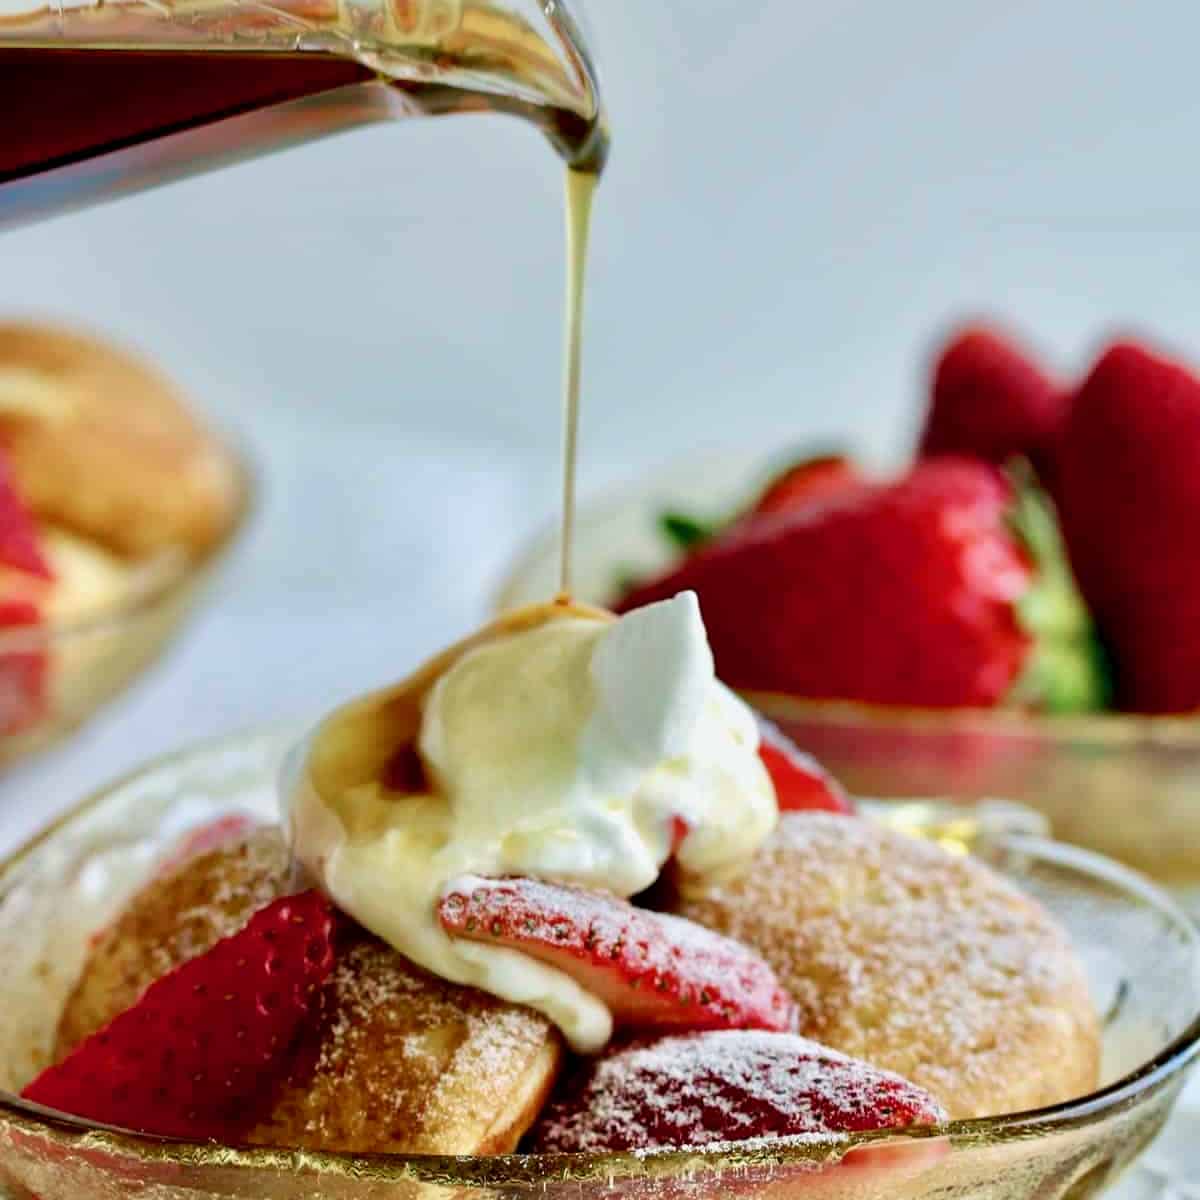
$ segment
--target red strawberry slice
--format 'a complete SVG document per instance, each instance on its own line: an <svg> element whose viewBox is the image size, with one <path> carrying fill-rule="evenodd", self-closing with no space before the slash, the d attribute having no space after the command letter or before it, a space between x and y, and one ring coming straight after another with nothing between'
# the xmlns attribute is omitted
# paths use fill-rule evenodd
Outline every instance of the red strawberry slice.
<svg viewBox="0 0 1200 1200"><path fill-rule="evenodd" d="M550 1153L590 1153L691 1148L756 1138L847 1133L935 1124L946 1120L946 1112L930 1094L899 1076L868 1065L793 1034L727 1031L666 1037L656 1041L622 1046L587 1064L579 1076L568 1080L545 1110L532 1135L535 1151Z"/></svg>
<svg viewBox="0 0 1200 1200"><path fill-rule="evenodd" d="M632 1029L709 1029L754 1028L784 1030L794 1027L795 1007L767 964L747 947L684 919L642 909L613 896L524 878L488 879L468 875L453 882L438 906L442 927L454 937L512 948L559 969L608 1006L617 1026Z"/></svg>
<svg viewBox="0 0 1200 1200"><path fill-rule="evenodd" d="M36 633L42 619L37 607L31 600L11 598L0 602L0 736L15 734L35 724L46 711L49 660L47 652ZM28 639L28 644L11 644L9 631L23 643ZM7 638L12 648L4 647Z"/></svg>
<svg viewBox="0 0 1200 1200"><path fill-rule="evenodd" d="M0 453L0 564L47 581L53 580L53 573L41 547L40 535L36 525L15 487L7 459Z"/></svg>
<svg viewBox="0 0 1200 1200"><path fill-rule="evenodd" d="M832 454L811 458L794 464L769 483L752 509L752 516L769 515L796 509L807 504L831 500L854 491L869 484L855 463L845 455Z"/></svg>
<svg viewBox="0 0 1200 1200"><path fill-rule="evenodd" d="M202 1139L235 1140L252 1126L272 1099L272 1086L284 1078L298 1039L319 1004L318 990L332 971L334 918L329 902L315 890L278 900L260 912L239 932L154 982L133 1006L89 1038L60 1063L46 1070L21 1093L27 1100L94 1121L158 1135Z"/></svg>
<svg viewBox="0 0 1200 1200"><path fill-rule="evenodd" d="M1029 355L1002 333L981 325L963 328L944 349L934 369L931 405L919 450L922 457L947 454L975 456L999 465L1016 456L1029 457L1044 476L1053 467L1054 445L1070 410L1071 394L1054 383Z"/></svg>
<svg viewBox="0 0 1200 1200"><path fill-rule="evenodd" d="M759 755L771 778L780 811L824 811L851 815L855 810L852 801L838 782L815 758L803 752L772 724L760 719L760 742Z"/></svg>

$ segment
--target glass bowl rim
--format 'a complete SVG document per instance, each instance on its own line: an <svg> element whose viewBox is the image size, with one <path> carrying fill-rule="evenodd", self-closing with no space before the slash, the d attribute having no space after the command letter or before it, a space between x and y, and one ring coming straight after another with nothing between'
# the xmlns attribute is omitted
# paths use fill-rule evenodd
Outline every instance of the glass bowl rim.
<svg viewBox="0 0 1200 1200"><path fill-rule="evenodd" d="M958 1149L1020 1141L1084 1127L1094 1119L1117 1112L1158 1091L1200 1058L1200 1016L1200 1010L1171 1042L1126 1075L1085 1096L1039 1109L902 1129L885 1129L855 1134L716 1144L701 1148L611 1153L474 1155L370 1154L191 1142L117 1129L46 1109L0 1089L0 1119L25 1132L84 1142L90 1152L103 1151L149 1163L245 1170L332 1172L380 1182L414 1181L461 1186L528 1186L552 1177L558 1180L587 1179L601 1173L612 1177L666 1175L685 1170L819 1164L833 1155L879 1144L945 1140ZM1186 936L1200 968L1200 929L1161 888L1139 873L1095 852L1026 833L1001 835L1002 843L1079 873L1094 876L1150 905ZM279 738L296 725L289 722L207 739L154 758L91 793L0 860L0 882L14 874L26 860L60 832L148 774L259 738Z"/></svg>
<svg viewBox="0 0 1200 1200"><path fill-rule="evenodd" d="M878 704L860 701L813 698L785 692L751 689L737 689L742 698L769 720L807 722L834 728L905 734L916 738L959 734L1034 739L1050 745L1076 745L1083 742L1115 751L1148 748L1200 752L1200 713L1158 715L1112 711L1054 715L1030 713L1015 709L967 707L943 708Z"/></svg>
<svg viewBox="0 0 1200 1200"><path fill-rule="evenodd" d="M147 575L133 590L114 603L75 619L38 625L0 629L0 654L18 654L51 650L97 634L118 632L187 590L192 583L226 557L241 538L258 509L261 496L261 472L244 439L222 432L219 443L232 464L236 489L235 502L226 526L213 544L199 554L183 553L166 557L161 570L154 570L159 558L151 558Z"/></svg>

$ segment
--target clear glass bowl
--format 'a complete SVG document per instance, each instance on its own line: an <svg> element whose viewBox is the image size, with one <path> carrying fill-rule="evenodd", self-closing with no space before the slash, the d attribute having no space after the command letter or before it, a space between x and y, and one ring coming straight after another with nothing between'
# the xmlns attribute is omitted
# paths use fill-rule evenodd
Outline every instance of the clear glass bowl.
<svg viewBox="0 0 1200 1200"><path fill-rule="evenodd" d="M48 1114L0 1091L0 1194L53 1200L130 1196L184 1200L335 1197L341 1200L461 1200L538 1195L564 1198L768 1196L772 1199L973 1196L1080 1200L1111 1184L1160 1133L1200 1048L1200 935L1167 897L1130 871L1082 850L1020 835L973 836L963 823L929 831L977 854L1048 906L1069 929L1086 963L1095 1000L1105 1016L1103 1087L1091 1096L1044 1111L944 1125L905 1140L887 1132L815 1143L649 1155L464 1158L352 1156L186 1144L120 1133ZM79 970L92 933L107 922L184 830L232 810L270 818L275 809L274 778L294 731L282 730L213 743L157 763L95 796L0 866L0 960L5 963L4 1019L0 1023L0 1088L19 1089L45 1060L61 1005ZM1186 1158L1133 1174L1126 1185L1147 1196L1172 1172L1185 1184Z"/></svg>
<svg viewBox="0 0 1200 1200"><path fill-rule="evenodd" d="M823 761L855 795L891 800L997 798L1033 807L1049 819L1055 836L1121 860L1182 891L1200 913L1200 719L1143 717L1112 713L1080 718L1046 717L991 710L934 711L814 701L778 694L748 697L767 716ZM601 604L612 601L623 576L653 573L666 567L675 554L656 526L661 512L677 509L713 517L735 511L770 471L771 453L731 453L668 467L583 510L578 523L576 555L579 599ZM557 537L552 531L538 538L519 556L495 598L501 609L547 598L556 589Z"/></svg>
<svg viewBox="0 0 1200 1200"><path fill-rule="evenodd" d="M0 766L40 751L74 731L132 682L166 649L245 527L254 505L254 474L247 457L232 446L226 446L237 467L238 504L221 539L201 557L169 552L135 569L130 589L119 602L72 622L37 627L0 629L0 709L9 702L4 690L14 685L18 692L15 704L32 709L32 716L23 716L6 732L0 732ZM44 661L44 682L34 687L33 695L23 694L24 664L40 658Z"/></svg>

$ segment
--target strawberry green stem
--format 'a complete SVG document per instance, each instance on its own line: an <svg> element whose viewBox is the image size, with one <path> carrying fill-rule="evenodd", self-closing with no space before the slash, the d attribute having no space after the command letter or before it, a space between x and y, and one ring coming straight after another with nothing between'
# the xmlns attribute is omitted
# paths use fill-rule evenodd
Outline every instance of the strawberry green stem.
<svg viewBox="0 0 1200 1200"><path fill-rule="evenodd" d="M1111 679L1107 660L1091 617L1071 571L1052 502L1035 481L1029 466L1021 461L1010 468L1016 497L1011 525L1033 561L1035 582L1017 604L1018 621L1033 640L1029 660L1006 700L1008 705L1059 714L1095 711L1108 707L1111 695Z"/></svg>

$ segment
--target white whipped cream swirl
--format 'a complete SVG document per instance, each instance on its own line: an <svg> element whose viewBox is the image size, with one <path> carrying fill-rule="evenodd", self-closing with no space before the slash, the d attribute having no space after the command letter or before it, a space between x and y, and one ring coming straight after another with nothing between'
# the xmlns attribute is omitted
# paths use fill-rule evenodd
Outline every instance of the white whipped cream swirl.
<svg viewBox="0 0 1200 1200"><path fill-rule="evenodd" d="M560 971L513 950L450 938L437 922L436 905L449 884L460 875L527 876L632 895L652 885L671 853L680 820L688 829L676 852L680 868L690 879L714 879L741 866L769 834L778 818L773 787L759 759L757 724L747 707L715 678L713 660L693 593L613 619L568 611L533 627L498 632L458 656L424 696L417 746L429 786L417 794L396 792L374 779L333 796L321 795L309 768L313 746L336 726L338 713L321 724L295 756L282 795L295 855L343 910L418 964L440 976L539 1010L557 1024L577 1051L597 1051L612 1034L612 1018L603 1004Z"/></svg>

